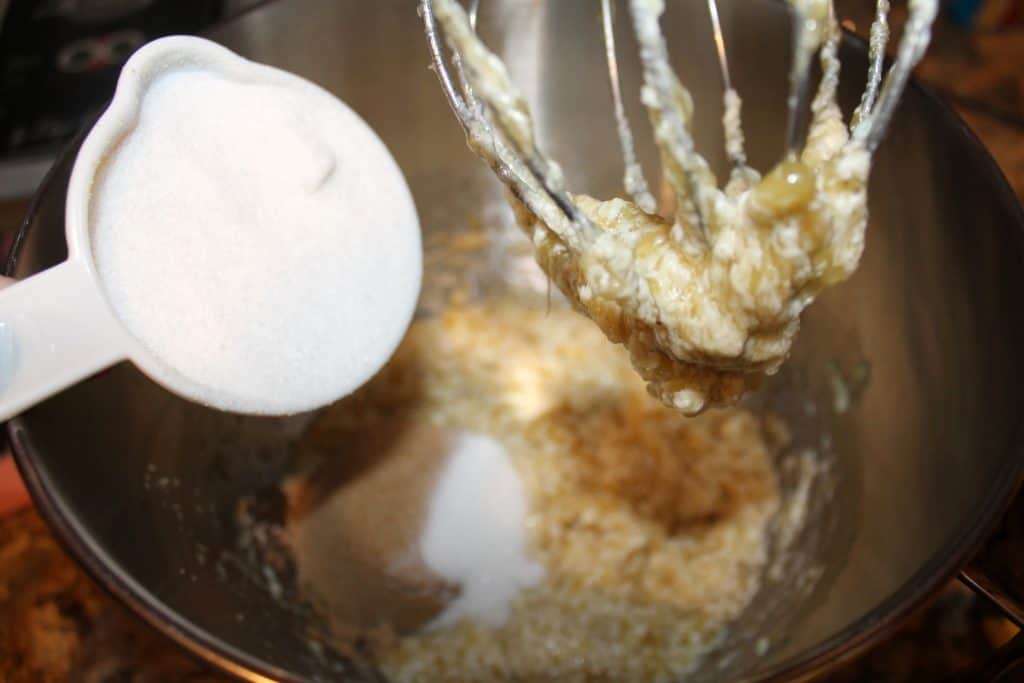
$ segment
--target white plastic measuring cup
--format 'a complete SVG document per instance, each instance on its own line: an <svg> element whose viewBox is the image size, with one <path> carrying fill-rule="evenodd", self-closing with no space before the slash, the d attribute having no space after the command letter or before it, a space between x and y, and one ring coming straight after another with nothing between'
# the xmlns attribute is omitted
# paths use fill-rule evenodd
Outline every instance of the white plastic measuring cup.
<svg viewBox="0 0 1024 683"><path fill-rule="evenodd" d="M94 258L90 220L91 196L97 178L117 147L137 124L146 86L169 68L198 66L243 83L267 83L295 89L304 97L331 98L348 116L358 118L325 91L294 75L246 60L205 39L176 36L152 42L137 52L123 68L114 99L81 146L69 184L66 207L66 236L69 252L68 261L0 290L0 420L5 420L97 372L127 359L157 382L180 396L215 407L250 414L288 414L309 410L332 402L356 389L388 360L411 322L419 292L422 264L419 227L410 193L398 169L380 181L394 184L388 201L399 204L404 223L396 228L415 251L413 272L402 281L401 314L382 318L371 308L366 314L373 323L373 343L354 350L366 371L357 377L332 379L312 394L292 396L237 396L181 372L148 348L118 316L107 296ZM382 143L370 151L393 163ZM367 126L363 125L375 144L380 142ZM357 339L362 330L351 330L351 339ZM402 252L407 263L410 252Z"/></svg>

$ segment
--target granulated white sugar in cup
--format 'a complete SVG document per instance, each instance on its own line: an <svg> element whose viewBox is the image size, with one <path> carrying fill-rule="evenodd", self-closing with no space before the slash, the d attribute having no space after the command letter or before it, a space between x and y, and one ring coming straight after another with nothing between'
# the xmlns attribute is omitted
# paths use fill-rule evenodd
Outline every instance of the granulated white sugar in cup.
<svg viewBox="0 0 1024 683"><path fill-rule="evenodd" d="M124 67L117 97L108 114L125 130L97 165L87 210L88 238L100 285L119 321L153 358L133 359L145 370L171 374L189 397L218 408L253 413L287 414L318 407L351 392L372 376L390 357L411 321L423 273L419 225L411 194L396 162L370 127L342 102L318 86L286 72L251 63L208 41L174 36L145 46ZM118 97L135 103L117 110Z"/></svg>

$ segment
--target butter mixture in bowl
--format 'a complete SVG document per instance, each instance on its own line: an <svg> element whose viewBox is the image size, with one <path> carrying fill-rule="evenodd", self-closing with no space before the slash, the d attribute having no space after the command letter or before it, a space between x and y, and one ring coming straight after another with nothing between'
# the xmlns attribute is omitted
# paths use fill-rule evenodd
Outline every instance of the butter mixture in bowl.
<svg viewBox="0 0 1024 683"><path fill-rule="evenodd" d="M803 527L808 500L785 495L776 462L789 440L787 429L777 417L734 408L689 418L649 397L623 349L607 342L600 330L564 305L524 301L511 295L449 306L437 316L418 320L386 369L363 389L316 418L301 447L307 459L352 471L323 501L311 507L308 493L333 476L317 468L285 487L290 506L288 534L302 580L327 594L325 613L359 613L374 630L369 640L374 659L390 681L516 681L668 681L692 671L728 636L729 628L763 586L773 558L786 551L772 525L784 517L792 534ZM376 568L386 578L371 579L323 560L323 543L341 541L342 556ZM376 444L368 463L345 465L363 459L361 443ZM805 488L816 475L811 468L803 474ZM350 595L359 576L359 596Z"/></svg>

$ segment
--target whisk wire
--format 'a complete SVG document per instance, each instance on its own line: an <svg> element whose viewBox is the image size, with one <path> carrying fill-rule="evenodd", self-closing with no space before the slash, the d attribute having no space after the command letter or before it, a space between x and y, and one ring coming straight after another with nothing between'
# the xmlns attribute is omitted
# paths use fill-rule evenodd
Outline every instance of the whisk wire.
<svg viewBox="0 0 1024 683"><path fill-rule="evenodd" d="M807 114L811 89L810 84L810 69L813 53L805 48L807 18L799 11L794 11L792 20L793 26L792 44L793 56L789 82L789 92L787 100L788 113L785 143L785 151L788 156L798 156L806 142L809 129L809 118Z"/></svg>
<svg viewBox="0 0 1024 683"><path fill-rule="evenodd" d="M614 8L611 0L602 0L601 9L607 69L619 139L624 162L624 187L640 208L649 213L656 211L656 202L648 187L642 168L636 157L631 126L625 108L622 95L614 31Z"/></svg>
<svg viewBox="0 0 1024 683"><path fill-rule="evenodd" d="M593 240L598 230L565 190L560 168L540 151L535 141L529 108L499 61L478 39L475 32L480 0L470 0L468 12L455 0L420 0L431 58L443 91L471 144L490 151L490 164L511 189L537 216L559 226L551 228L571 245ZM629 0L643 74L642 102L649 110L667 178L680 202L677 215L678 239L689 240L687 226L699 227L696 249L710 245L706 216L713 210L718 191L706 162L697 152L689 127L692 103L669 63L667 46L659 24L664 6L645 0ZM834 114L834 98L840 63L836 54L838 30L830 2L823 15L824 0L789 0L794 22L794 55L790 76L786 138L786 156L802 153L814 122ZM889 0L876 0L876 15L872 27L868 84L851 125L853 141L873 152L883 136L911 72L924 53L940 0L910 0L910 14L894 65L882 79L885 47L888 39ZM643 210L652 210L654 203L633 149L633 136L625 110L615 44L612 0L602 0L601 6L609 81L626 168L626 187ZM716 0L707 0L725 95L727 153L735 170L744 170L746 162L739 120L739 98L732 85L725 42ZM819 52L823 69L821 82L812 102L810 80L811 59ZM452 54L447 61L438 36L439 19ZM459 52L472 52L473 59L462 60Z"/></svg>
<svg viewBox="0 0 1024 683"><path fill-rule="evenodd" d="M821 118L831 115L839 107L836 103L836 93L838 88L841 64L838 57L838 51L841 34L835 14L831 10L828 15L828 35L820 49L819 60L821 67L821 76L816 94L811 102L811 130Z"/></svg>
<svg viewBox="0 0 1024 683"><path fill-rule="evenodd" d="M662 138L664 151L683 175L681 186L674 188L682 204L679 208L687 214L688 222L696 224L705 245L709 243L709 231L706 216L708 209L703 204L710 199L704 196L698 177L704 170L687 123L688 114L684 111L680 96L684 91L671 67L665 40L660 28L660 17L665 7L643 0L631 0L630 6L643 69L646 97L642 97L644 104L662 121L656 126L655 136Z"/></svg>
<svg viewBox="0 0 1024 683"><path fill-rule="evenodd" d="M899 46L896 59L886 76L881 88L876 105L869 117L855 132L855 137L863 141L868 151L874 151L883 137L912 71L922 57L930 41L931 28L938 10L938 0L911 0L909 16L904 29L904 34Z"/></svg>
<svg viewBox="0 0 1024 683"><path fill-rule="evenodd" d="M488 101L486 90L473 92L472 77L459 56L458 50L453 49L451 59L457 78L449 70L439 38L433 0L421 0L421 11L433 67L438 76L447 99L468 138L477 144L484 144L494 151L496 173L508 182L514 193L536 213L542 216L549 213L537 203L535 191L539 190L546 196L569 222L574 232L563 236L572 242L592 237L596 229L586 216L578 209L561 186L560 171L555 164L543 156L531 138L524 143L521 135L514 134L500 115L486 116L485 107L495 111L494 103ZM464 20L470 32L479 9L479 0L474 0Z"/></svg>
<svg viewBox="0 0 1024 683"><path fill-rule="evenodd" d="M717 2L717 0L707 0L709 14L712 25L713 38L716 48L717 57L724 89L729 90L733 89L724 38L724 34L721 25Z"/></svg>
<svg viewBox="0 0 1024 683"><path fill-rule="evenodd" d="M889 0L877 0L875 16L870 29L869 48L869 68L866 86L860 102L853 115L851 123L851 127L858 128L872 110L876 101L883 73L886 46L890 35L887 17L890 9Z"/></svg>
<svg viewBox="0 0 1024 683"><path fill-rule="evenodd" d="M724 119L726 152L734 171L746 167L747 163L739 111L740 105L740 99L732 84L728 59L724 36L719 14L717 0L707 0L709 14L723 88Z"/></svg>

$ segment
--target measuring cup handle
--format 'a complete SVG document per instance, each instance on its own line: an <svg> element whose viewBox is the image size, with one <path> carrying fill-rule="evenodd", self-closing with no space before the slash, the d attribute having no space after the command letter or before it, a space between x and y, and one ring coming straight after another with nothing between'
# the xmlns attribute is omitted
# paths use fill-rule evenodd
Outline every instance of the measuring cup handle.
<svg viewBox="0 0 1024 683"><path fill-rule="evenodd" d="M43 400L126 357L128 348L126 334L113 315L96 282L84 264L73 259L3 288L0 292L0 421L4 421Z"/></svg>

